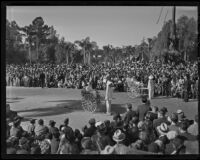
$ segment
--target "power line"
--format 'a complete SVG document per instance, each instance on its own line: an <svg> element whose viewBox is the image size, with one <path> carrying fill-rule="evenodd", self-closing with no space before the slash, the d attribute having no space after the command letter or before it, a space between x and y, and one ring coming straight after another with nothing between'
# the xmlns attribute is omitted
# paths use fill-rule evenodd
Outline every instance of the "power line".
<svg viewBox="0 0 200 160"><path fill-rule="evenodd" d="M156 24L158 24L159 21L164 7L162 7L160 12L159 17Z"/></svg>
<svg viewBox="0 0 200 160"><path fill-rule="evenodd" d="M164 19L164 22L166 22L166 18L168 14L168 10L167 8L167 12Z"/></svg>

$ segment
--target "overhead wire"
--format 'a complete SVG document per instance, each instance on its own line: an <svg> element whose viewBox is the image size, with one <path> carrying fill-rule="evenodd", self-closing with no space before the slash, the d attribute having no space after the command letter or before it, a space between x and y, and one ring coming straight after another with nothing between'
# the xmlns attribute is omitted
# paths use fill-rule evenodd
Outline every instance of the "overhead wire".
<svg viewBox="0 0 200 160"><path fill-rule="evenodd" d="M159 21L164 7L162 7L160 12L159 17L156 23L157 25Z"/></svg>

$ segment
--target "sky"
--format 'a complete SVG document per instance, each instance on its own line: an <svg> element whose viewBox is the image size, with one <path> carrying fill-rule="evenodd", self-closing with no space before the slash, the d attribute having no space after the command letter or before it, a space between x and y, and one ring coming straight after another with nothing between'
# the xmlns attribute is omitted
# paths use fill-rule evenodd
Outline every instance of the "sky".
<svg viewBox="0 0 200 160"><path fill-rule="evenodd" d="M143 38L147 38L157 36L158 32L161 30L166 16L166 21L172 18L172 6L164 6L159 22L157 23L159 16L161 12L162 6L95 6L7 6L7 19L10 21L15 20L19 26L23 27L23 26L31 24L33 20L37 17L41 16L44 20L45 24L49 26L53 25L58 34L60 38L64 37L66 41L74 42L76 40L81 40L89 36L91 40L97 42L99 48L103 48L101 47L109 44L115 47L120 47L128 45L132 45L132 46L140 44ZM197 13L198 15L197 7L193 6L183 6L179 7L176 7L176 19L183 15L190 17L194 17L197 21Z"/></svg>

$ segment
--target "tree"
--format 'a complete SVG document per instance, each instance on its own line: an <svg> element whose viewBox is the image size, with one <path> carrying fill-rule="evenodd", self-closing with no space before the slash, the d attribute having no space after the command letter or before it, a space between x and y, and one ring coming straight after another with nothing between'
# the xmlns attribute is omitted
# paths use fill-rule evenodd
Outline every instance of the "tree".
<svg viewBox="0 0 200 160"><path fill-rule="evenodd" d="M86 64L86 63L90 65L91 61L90 58L91 60L91 51L96 49L98 48L97 43L93 41L91 42L90 43L90 38L88 37L84 38L86 39L82 39L80 42L79 40L75 41L75 44L78 44L82 49L83 54L84 58L84 64Z"/></svg>
<svg viewBox="0 0 200 160"><path fill-rule="evenodd" d="M37 61L39 60L40 54L39 56L40 48L41 44L45 44L46 43L46 39L49 34L49 30L50 28L46 25L44 25L44 21L42 17L36 17L32 22L32 28L34 40L35 45L36 49L37 57Z"/></svg>
<svg viewBox="0 0 200 160"><path fill-rule="evenodd" d="M22 63L26 62L26 52L24 50L24 46L22 42L22 34L20 32L18 24L14 21L9 22L7 19L6 24L6 63Z"/></svg>

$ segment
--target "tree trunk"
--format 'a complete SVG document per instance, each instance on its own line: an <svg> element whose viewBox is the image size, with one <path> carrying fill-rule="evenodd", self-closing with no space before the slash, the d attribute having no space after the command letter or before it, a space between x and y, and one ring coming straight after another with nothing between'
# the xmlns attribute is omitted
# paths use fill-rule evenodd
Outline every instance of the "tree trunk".
<svg viewBox="0 0 200 160"><path fill-rule="evenodd" d="M85 52L85 48L83 48L83 52L84 60L84 65L86 62L86 57Z"/></svg>
<svg viewBox="0 0 200 160"><path fill-rule="evenodd" d="M184 61L187 61L187 51L185 49L184 54Z"/></svg>
<svg viewBox="0 0 200 160"><path fill-rule="evenodd" d="M68 54L70 53L67 52L66 56L66 60L67 66L69 62L69 60L68 56L69 58Z"/></svg>
<svg viewBox="0 0 200 160"><path fill-rule="evenodd" d="M30 65L32 63L32 59L31 50L30 42L29 45L29 55Z"/></svg>
<svg viewBox="0 0 200 160"><path fill-rule="evenodd" d="M37 58L37 62L38 64L39 56L39 40L37 36L36 38L36 48Z"/></svg>
<svg viewBox="0 0 200 160"><path fill-rule="evenodd" d="M88 64L91 65L91 53L89 51L88 58Z"/></svg>

